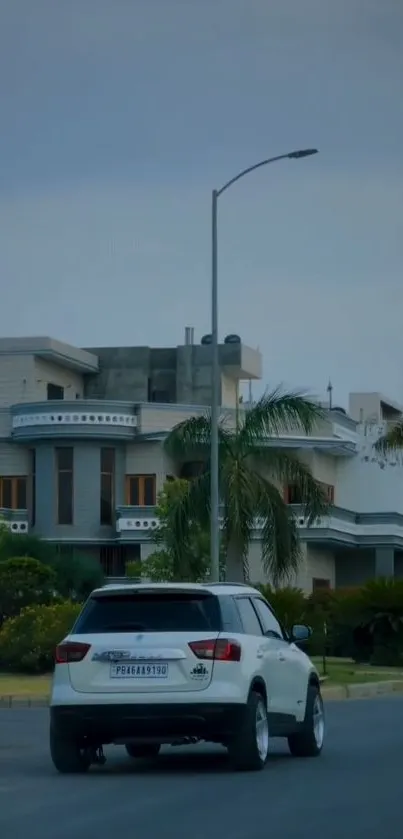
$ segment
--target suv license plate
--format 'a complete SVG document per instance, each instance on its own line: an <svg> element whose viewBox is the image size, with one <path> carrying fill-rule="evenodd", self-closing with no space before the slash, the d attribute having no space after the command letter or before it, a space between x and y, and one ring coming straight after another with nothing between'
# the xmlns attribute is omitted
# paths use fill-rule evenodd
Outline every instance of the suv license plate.
<svg viewBox="0 0 403 839"><path fill-rule="evenodd" d="M110 669L110 678L122 679L126 678L131 679L167 679L169 672L169 665L167 664L141 662L143 663L123 664L111 664Z"/></svg>

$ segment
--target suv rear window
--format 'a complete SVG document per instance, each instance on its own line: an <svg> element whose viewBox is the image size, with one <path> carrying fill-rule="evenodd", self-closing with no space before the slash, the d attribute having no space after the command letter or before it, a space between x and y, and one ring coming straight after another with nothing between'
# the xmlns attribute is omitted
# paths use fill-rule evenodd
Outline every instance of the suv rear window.
<svg viewBox="0 0 403 839"><path fill-rule="evenodd" d="M220 631L221 623L220 608L218 598L213 595L190 593L139 593L103 595L90 598L78 619L72 631L76 634L142 632L177 632Z"/></svg>

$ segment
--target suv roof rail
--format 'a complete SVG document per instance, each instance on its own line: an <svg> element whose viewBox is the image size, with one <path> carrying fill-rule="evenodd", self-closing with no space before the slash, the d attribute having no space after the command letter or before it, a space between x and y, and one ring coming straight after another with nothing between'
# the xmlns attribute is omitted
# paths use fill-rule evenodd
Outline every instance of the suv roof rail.
<svg viewBox="0 0 403 839"><path fill-rule="evenodd" d="M237 586L244 587L253 588L253 584L242 582L244 583L238 582L230 582L224 581L226 582L220 582L206 583L209 587L218 586L230 586L232 587Z"/></svg>

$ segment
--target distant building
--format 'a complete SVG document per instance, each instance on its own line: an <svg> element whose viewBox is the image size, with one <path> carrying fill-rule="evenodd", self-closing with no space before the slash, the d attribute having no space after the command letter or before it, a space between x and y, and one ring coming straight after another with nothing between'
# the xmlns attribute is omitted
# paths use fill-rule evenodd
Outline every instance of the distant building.
<svg viewBox="0 0 403 839"><path fill-rule="evenodd" d="M74 552L96 555L108 576L123 577L127 560L146 556L152 547L152 531L156 524L154 508L157 495L168 475L178 475L178 465L169 461L163 450L164 437L179 421L205 410L211 401L210 372L211 350L209 343L194 344L192 330L187 330L185 345L172 348L126 347L79 349L48 338L0 339L0 514L14 533L36 533L67 554ZM387 423L399 417L402 409L379 394L350 394L349 415L335 407L311 437L286 436L277 443L299 453L325 487L333 504L328 516L308 529L302 513L298 518L305 557L296 582L308 591L315 587L351 585L377 574L403 576L403 467L391 459L383 470L373 458L372 444ZM220 345L221 405L227 410L235 409L239 396L239 382L261 379L261 354L244 345L233 335L230 342ZM263 579L260 557L259 521L250 550L251 580ZM285 487L286 498L298 514L298 495L292 487Z"/></svg>

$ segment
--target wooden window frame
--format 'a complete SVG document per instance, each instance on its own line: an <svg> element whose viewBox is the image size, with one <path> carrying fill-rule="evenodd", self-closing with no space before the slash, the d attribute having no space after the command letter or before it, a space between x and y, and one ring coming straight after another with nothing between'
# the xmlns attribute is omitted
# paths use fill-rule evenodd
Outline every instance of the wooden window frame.
<svg viewBox="0 0 403 839"><path fill-rule="evenodd" d="M317 484L321 486L327 497L329 504L334 505L335 493L335 489L334 485L329 484L325 482L317 480ZM285 485L283 496L285 503L290 504L299 504L304 502L290 502L290 491L293 485Z"/></svg>
<svg viewBox="0 0 403 839"><path fill-rule="evenodd" d="M126 475L125 484L125 498L127 506L136 506L142 507L147 506L156 506L156 479L157 477L155 473L144 473L142 474L132 474ZM151 505L145 503L145 480L152 478L154 483L154 503ZM139 503L135 505L130 504L130 482L135 479L139 481Z"/></svg>
<svg viewBox="0 0 403 839"><path fill-rule="evenodd" d="M68 446L59 446L55 448L55 459L56 481L57 494L56 515L57 526L72 526L74 523L74 447ZM61 521L60 508L60 488L59 483L60 475L71 474L71 521ZM59 452L60 452L66 449L70 450L72 453L72 465L68 468L60 468L59 463Z"/></svg>
<svg viewBox="0 0 403 839"><path fill-rule="evenodd" d="M15 476L4 475L0 477L0 508L5 509L17 510L20 509L27 509L28 489L28 476L23 475ZM11 507L4 507L3 500L3 481L11 481ZM26 506L22 508L17 504L18 496L18 481L25 481L25 490Z"/></svg>

